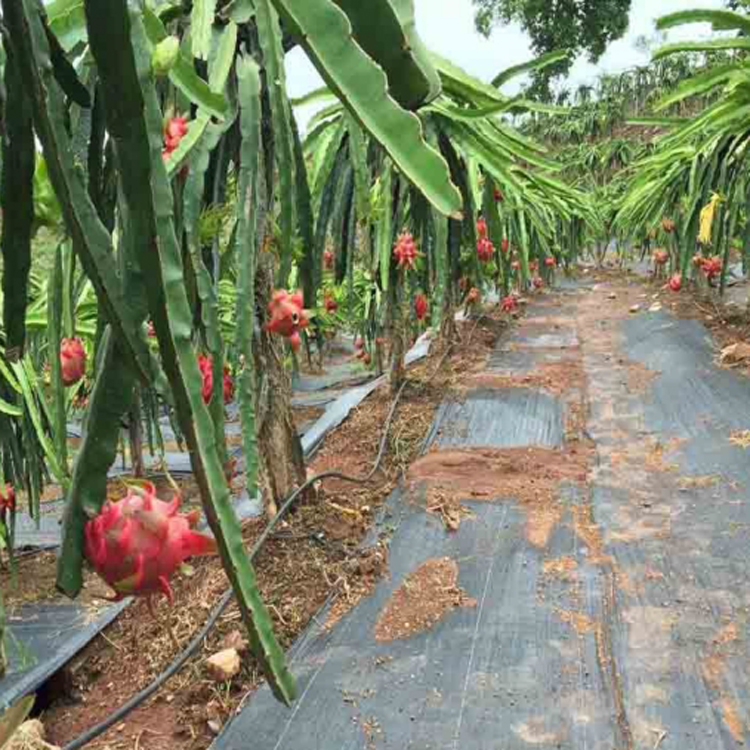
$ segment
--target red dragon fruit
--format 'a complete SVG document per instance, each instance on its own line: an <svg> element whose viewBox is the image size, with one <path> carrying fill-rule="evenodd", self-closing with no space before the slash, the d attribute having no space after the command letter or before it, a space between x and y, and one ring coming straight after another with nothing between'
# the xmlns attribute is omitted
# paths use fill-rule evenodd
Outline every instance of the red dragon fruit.
<svg viewBox="0 0 750 750"><path fill-rule="evenodd" d="M393 254L396 260L399 269L414 269L416 260L418 253L413 237L410 233L406 232L400 234L394 248Z"/></svg>
<svg viewBox="0 0 750 750"><path fill-rule="evenodd" d="M521 265L519 260L513 260L511 264L511 268L516 271L520 270Z"/></svg>
<svg viewBox="0 0 750 750"><path fill-rule="evenodd" d="M547 256L544 261L547 268L555 268L556 266L556 260L554 256Z"/></svg>
<svg viewBox="0 0 750 750"><path fill-rule="evenodd" d="M167 120L164 132L164 144L162 152L163 158L167 158L173 151L177 149L182 139L186 134L188 130L188 122L186 118L182 117L173 117Z"/></svg>
<svg viewBox="0 0 750 750"><path fill-rule="evenodd" d="M710 279L721 273L722 267L722 259L718 256L713 256L713 257L704 259L702 263L702 269L706 276Z"/></svg>
<svg viewBox="0 0 750 750"><path fill-rule="evenodd" d="M209 404L213 394L213 362L212 358L202 354L198 354L198 365L203 379L202 388L202 396L204 403ZM223 369L222 390L224 404L227 404L231 402L234 396L234 384L229 367L225 365Z"/></svg>
<svg viewBox="0 0 750 750"><path fill-rule="evenodd" d="M497 202L503 202L504 200L504 196L501 190L497 188L494 188L493 193L494 200Z"/></svg>
<svg viewBox="0 0 750 750"><path fill-rule="evenodd" d="M415 295L414 302L415 310L417 319L421 321L426 317L427 311L428 306L427 299L424 294L420 293Z"/></svg>
<svg viewBox="0 0 750 750"><path fill-rule="evenodd" d="M308 312L303 306L303 295L300 290L291 294L284 290L279 290L274 293L271 301L268 306L268 311L271 317L265 326L267 331L288 338L293 350L298 351L301 344L300 331L309 325Z"/></svg>
<svg viewBox="0 0 750 750"><path fill-rule="evenodd" d="M87 522L85 528L85 555L96 571L115 591L115 601L129 595L146 596L163 593L171 603L173 598L169 581L181 564L191 556L216 554L216 544L213 539L194 530L200 516L198 509L186 514L178 513L180 497L177 493L169 503L161 501L156 497L154 484L144 483L142 488L131 487L125 498L115 502L107 501L97 516Z"/></svg>
<svg viewBox="0 0 750 750"><path fill-rule="evenodd" d="M509 313L513 312L517 309L518 305L516 297L512 295L508 295L502 300L501 304L501 308L503 312Z"/></svg>
<svg viewBox="0 0 750 750"><path fill-rule="evenodd" d="M486 221L481 215L477 220L476 225L476 230L479 238L483 239L487 238L488 234L488 229Z"/></svg>
<svg viewBox="0 0 750 750"><path fill-rule="evenodd" d="M539 265L538 260L532 260L529 264L529 270L532 272L537 272L539 268Z"/></svg>
<svg viewBox="0 0 750 750"><path fill-rule="evenodd" d="M338 305L335 299L329 295L324 296L324 306L326 311L330 313L335 313L338 309Z"/></svg>
<svg viewBox="0 0 750 750"><path fill-rule="evenodd" d="M665 265L669 260L669 254L667 250L663 249L656 249L653 254L653 258L656 265Z"/></svg>
<svg viewBox="0 0 750 750"><path fill-rule="evenodd" d="M325 270L332 270L334 266L334 257L333 252L329 250L325 250L323 254L323 262Z"/></svg>
<svg viewBox="0 0 750 750"><path fill-rule="evenodd" d="M15 490L10 484L6 484L4 493L0 490L0 516L4 515L6 511L13 511L16 506Z"/></svg>
<svg viewBox="0 0 750 750"><path fill-rule="evenodd" d="M148 337L153 338L157 337L156 336L156 332L155 327L153 321L149 321L147 327L147 331Z"/></svg>
<svg viewBox="0 0 750 750"><path fill-rule="evenodd" d="M494 247L492 242L488 238L484 237L479 239L477 242L477 255L480 262L487 263L492 260L494 253Z"/></svg>
<svg viewBox="0 0 750 750"><path fill-rule="evenodd" d="M509 251L510 247L509 241L507 238L503 238L501 242L501 251L505 254Z"/></svg>
<svg viewBox="0 0 750 750"><path fill-rule="evenodd" d="M61 340L60 353L60 357L62 382L66 386L72 386L79 382L84 376L86 367L86 353L80 338L65 338Z"/></svg>
<svg viewBox="0 0 750 750"><path fill-rule="evenodd" d="M540 289L544 286L544 282L542 278L538 276L535 276L532 281L534 288L539 289Z"/></svg>
<svg viewBox="0 0 750 750"><path fill-rule="evenodd" d="M675 273L670 279L666 286L669 289L674 292L678 292L681 290L682 282L682 277L680 273Z"/></svg>

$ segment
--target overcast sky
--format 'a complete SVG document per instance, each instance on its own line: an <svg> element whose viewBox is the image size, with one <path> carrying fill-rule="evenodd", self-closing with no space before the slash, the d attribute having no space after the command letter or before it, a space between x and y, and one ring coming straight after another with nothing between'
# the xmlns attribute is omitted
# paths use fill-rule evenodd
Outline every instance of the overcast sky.
<svg viewBox="0 0 750 750"><path fill-rule="evenodd" d="M477 77L489 81L502 69L526 61L532 57L528 38L517 25L497 28L488 40L474 31L472 0L415 0L418 31L428 47L438 52ZM580 59L573 67L570 77L571 88L593 81L600 72L616 73L633 66L648 63L649 56L638 51L634 45L639 36L652 37L655 33L654 20L662 15L687 8L723 8L723 0L633 0L628 33L621 39L614 42L596 66ZM299 47L287 56L288 89L293 98L323 85L317 73ZM702 24L682 27L670 33L669 40L690 39L710 35L710 27ZM311 111L297 111L303 130ZM524 81L519 78L503 90L511 94Z"/></svg>

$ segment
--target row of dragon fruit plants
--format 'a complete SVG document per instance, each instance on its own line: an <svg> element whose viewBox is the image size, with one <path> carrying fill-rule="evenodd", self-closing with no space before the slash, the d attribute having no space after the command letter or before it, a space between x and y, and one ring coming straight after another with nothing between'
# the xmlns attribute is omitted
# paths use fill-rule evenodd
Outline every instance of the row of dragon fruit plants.
<svg viewBox="0 0 750 750"><path fill-rule="evenodd" d="M256 657L280 701L292 701L296 690L244 550L230 488L233 463L227 443L227 404L237 404L244 484L252 496L259 487L269 512L306 478L291 412L289 374L296 368L320 366L327 342L343 333L354 337L357 367L387 374L394 391L404 382L404 356L410 342L429 326L447 343L455 334L456 311L477 312L489 293L499 292L500 313L513 314L520 296L550 284L557 268L574 262L598 216L585 196L556 176L559 168L541 146L516 134L504 115L534 110L534 102L504 95L499 87L513 76L557 61L557 53L513 69L489 86L425 49L410 19L378 0L392 43L384 46L354 8L344 10L330 0L261 0L218 7L212 23L194 23L201 1L188 6L56 1L42 8L33 0L1 0L4 22L5 138L2 157L3 350L0 359L0 529L4 547L12 554L13 530L19 512L40 518L44 485L56 485L66 500L56 587L69 598L79 595L87 563L112 587L115 596L171 594L170 580L188 555L218 553L225 567ZM197 531L198 512L180 513L179 498L161 500L143 477L132 476L125 499L108 500L108 475L123 441L123 423L135 469L146 442L158 452L165 447L159 431L165 415L190 457L210 535ZM300 44L329 85L314 95L327 103L301 137L284 81L285 53ZM71 423L83 418L83 437L73 448L68 437Z"/></svg>

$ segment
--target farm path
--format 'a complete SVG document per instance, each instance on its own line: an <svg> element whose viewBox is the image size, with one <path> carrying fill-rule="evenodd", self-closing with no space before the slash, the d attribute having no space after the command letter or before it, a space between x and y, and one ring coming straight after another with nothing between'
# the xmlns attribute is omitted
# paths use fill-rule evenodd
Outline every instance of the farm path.
<svg viewBox="0 0 750 750"><path fill-rule="evenodd" d="M574 750L710 750L740 748L747 739L750 699L748 648L750 488L750 381L714 365L714 346L704 326L650 307L642 285L607 279L587 286L572 286L536 299L518 325L499 341L484 371L466 381L440 409L425 452L390 499L383 525L390 535L389 577L334 626L326 629L324 612L290 653L301 696L290 710L279 705L263 687L216 739L215 750L346 750L519 750L532 747Z"/></svg>

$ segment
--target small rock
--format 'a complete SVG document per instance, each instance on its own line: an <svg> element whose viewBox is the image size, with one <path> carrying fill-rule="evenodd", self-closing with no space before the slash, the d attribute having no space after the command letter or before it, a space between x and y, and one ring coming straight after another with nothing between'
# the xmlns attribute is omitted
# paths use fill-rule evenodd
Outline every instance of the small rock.
<svg viewBox="0 0 750 750"><path fill-rule="evenodd" d="M607 295L607 298L612 300L617 299L617 294L613 292Z"/></svg>
<svg viewBox="0 0 750 750"><path fill-rule="evenodd" d="M228 648L214 654L206 659L206 665L212 677L217 681L227 681L239 673L241 664L239 653L235 648Z"/></svg>
<svg viewBox="0 0 750 750"><path fill-rule="evenodd" d="M662 304L657 302L650 306L649 311L650 312L657 312L662 310Z"/></svg>
<svg viewBox="0 0 750 750"><path fill-rule="evenodd" d="M631 306L629 310L630 313L637 313L641 310L641 306L638 304Z"/></svg>
<svg viewBox="0 0 750 750"><path fill-rule="evenodd" d="M221 723L214 719L207 721L208 728L214 735L218 735L221 730Z"/></svg>

